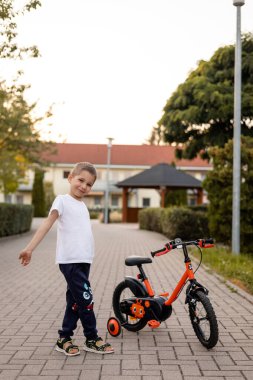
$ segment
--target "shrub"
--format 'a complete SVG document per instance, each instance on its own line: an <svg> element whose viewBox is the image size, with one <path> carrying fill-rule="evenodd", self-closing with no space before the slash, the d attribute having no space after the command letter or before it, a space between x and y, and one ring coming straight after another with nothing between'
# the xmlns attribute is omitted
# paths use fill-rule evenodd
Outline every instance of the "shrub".
<svg viewBox="0 0 253 380"><path fill-rule="evenodd" d="M188 206L189 209L193 211L200 211L206 213L208 212L208 206L203 204L204 205L198 205Z"/></svg>
<svg viewBox="0 0 253 380"><path fill-rule="evenodd" d="M108 212L109 223L121 223L122 221L122 211L120 209L116 210L109 209ZM104 223L104 212L102 211L100 212L98 212L98 218L101 223Z"/></svg>
<svg viewBox="0 0 253 380"><path fill-rule="evenodd" d="M30 230L31 225L33 216L33 206L31 205L7 204L5 203L0 203L0 237L13 235L25 232Z"/></svg>
<svg viewBox="0 0 253 380"><path fill-rule="evenodd" d="M110 223L121 223L122 221L122 213L120 211L114 210L116 211L111 211L109 217L110 221L109 219Z"/></svg>
<svg viewBox="0 0 253 380"><path fill-rule="evenodd" d="M141 229L145 229L163 233L166 236L171 239L178 237L184 240L201 238L202 237L209 237L208 221L207 217L205 213L200 211L193 211L186 207L169 207L171 208L159 209L150 209L141 210L139 214L139 224Z"/></svg>
<svg viewBox="0 0 253 380"><path fill-rule="evenodd" d="M44 171L36 167L35 172L34 181L33 185L32 194L32 203L34 207L34 216L37 217L45 217L46 215L46 203L44 185L43 186Z"/></svg>
<svg viewBox="0 0 253 380"><path fill-rule="evenodd" d="M185 189L170 189L170 191L166 193L165 200L165 207L176 206L186 206L187 204L187 190Z"/></svg>
<svg viewBox="0 0 253 380"><path fill-rule="evenodd" d="M46 213L48 213L50 209L55 198L54 190L53 187L53 183L48 181L45 181L44 184L45 201L45 205Z"/></svg>
<svg viewBox="0 0 253 380"><path fill-rule="evenodd" d="M158 232L162 232L161 219L162 208L146 208L141 210L140 210L138 215L139 221L139 225L140 229L144 229L153 231Z"/></svg>
<svg viewBox="0 0 253 380"><path fill-rule="evenodd" d="M91 219L98 219L100 215L100 211L93 210L89 210L90 218Z"/></svg>

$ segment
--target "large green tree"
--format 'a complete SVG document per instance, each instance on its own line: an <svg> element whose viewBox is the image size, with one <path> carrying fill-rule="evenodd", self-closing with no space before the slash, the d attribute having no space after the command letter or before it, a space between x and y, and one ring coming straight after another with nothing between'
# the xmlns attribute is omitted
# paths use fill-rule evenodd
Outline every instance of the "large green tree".
<svg viewBox="0 0 253 380"><path fill-rule="evenodd" d="M234 63L235 47L232 45L219 48L209 61L200 61L197 68L191 72L185 82L179 85L177 89L168 100L165 106L163 115L157 126L153 129L150 142L158 140L162 134L164 142L174 143L177 147L177 158L183 157L191 159L195 157L199 154L204 158L209 158L208 151L209 147L216 146L223 147L227 141L233 137L233 115L234 93ZM253 34L249 33L242 36L242 110L241 127L242 135L253 137Z"/></svg>
<svg viewBox="0 0 253 380"><path fill-rule="evenodd" d="M213 163L213 170L209 172L203 183L204 188L207 190L210 203L208 209L208 215L210 231L214 238L218 241L227 244L231 244L232 220L232 197L233 175L233 144L231 139L223 148L214 147L210 149L210 153ZM253 253L253 200L252 196L253 192L253 138L246 137L242 137L241 150L241 199L240 199L241 251Z"/></svg>
<svg viewBox="0 0 253 380"><path fill-rule="evenodd" d="M22 58L25 56L37 57L40 54L36 45L27 47L19 46L17 43L18 30L17 25L17 18L25 13L37 8L41 6L41 2L38 0L26 0L21 8L17 8L15 0L0 0L0 21L1 19L0 28L0 58Z"/></svg>
<svg viewBox="0 0 253 380"><path fill-rule="evenodd" d="M54 144L42 140L37 125L43 120L51 116L50 110L40 117L35 117L33 112L37 103L28 104L25 98L25 91L28 86L18 84L18 77L10 87L5 81L0 82L0 190L7 194L15 191L20 183L25 181L25 172L32 163L44 164L43 153L48 150L52 150Z"/></svg>
<svg viewBox="0 0 253 380"><path fill-rule="evenodd" d="M0 80L0 191L6 194L15 192L20 183L26 183L25 174L27 169L33 163L38 163L43 164L42 153L49 149L52 144L41 140L40 133L37 127L42 120L51 116L51 110L41 117L34 117L35 111L36 103L28 104L25 98L25 91L29 86L19 84L20 80L20 73L18 73L16 79L14 79L12 85L8 85L5 80ZM37 46L22 46L17 43L18 38L18 28L17 21L19 17L41 6L40 0L23 0L22 2L13 0L0 0L0 58L16 59L20 59L28 57L38 57L39 53Z"/></svg>

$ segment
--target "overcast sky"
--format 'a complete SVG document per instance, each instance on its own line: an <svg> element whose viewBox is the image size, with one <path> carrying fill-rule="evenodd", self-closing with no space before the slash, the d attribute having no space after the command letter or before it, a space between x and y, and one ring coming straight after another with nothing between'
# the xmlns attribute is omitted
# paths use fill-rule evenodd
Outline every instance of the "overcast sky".
<svg viewBox="0 0 253 380"><path fill-rule="evenodd" d="M235 43L236 33L236 10L232 0L42 0L42 7L19 20L19 37L23 44L36 44L39 48L42 56L38 59L28 59L22 62L16 61L1 61L2 78L10 77L19 69L25 70L23 81L32 85L27 96L30 101L38 101L38 114L54 103L54 116L51 120L52 138L57 139L59 134L68 142L91 143L107 143L107 137L114 137L114 144L143 144L150 135L152 128L160 118L166 101L176 89L179 84L185 81L190 71L196 67L199 60L209 60L215 51L222 46ZM253 32L253 0L245 0L245 4L241 9L242 18L241 25L242 32ZM46 132L48 127L44 123L43 127Z"/></svg>

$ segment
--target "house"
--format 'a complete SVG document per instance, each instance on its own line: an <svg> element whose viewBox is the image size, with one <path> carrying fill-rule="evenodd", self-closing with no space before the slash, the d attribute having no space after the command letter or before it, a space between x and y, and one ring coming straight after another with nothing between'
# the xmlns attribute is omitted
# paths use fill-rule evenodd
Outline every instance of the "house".
<svg viewBox="0 0 253 380"><path fill-rule="evenodd" d="M191 160L182 159L178 161L175 157L175 147L171 146L143 145L112 145L110 152L110 165L107 164L108 156L108 148L106 144L86 144L58 143L56 146L56 153L46 157L52 162L45 170L44 181L52 183L53 189L55 195L62 194L68 192L68 183L67 178L70 171L76 162L87 161L93 163L97 170L98 176L90 194L85 201L87 205L90 209L100 209L104 207L105 201L105 194L108 183L109 191L109 208L122 209L122 189L116 186L116 184L157 164L161 163L174 164L175 168L184 171L202 182L205 177L207 172L212 169L211 164L199 158ZM160 195L158 190L141 188L139 189L132 189L128 202L130 207L158 207L160 203ZM31 203L31 193L33 181L33 171L27 172L27 184L21 185L16 193L8 196L6 201L14 203ZM188 190L188 204L196 204L196 195L194 191ZM204 196L204 203L207 201Z"/></svg>

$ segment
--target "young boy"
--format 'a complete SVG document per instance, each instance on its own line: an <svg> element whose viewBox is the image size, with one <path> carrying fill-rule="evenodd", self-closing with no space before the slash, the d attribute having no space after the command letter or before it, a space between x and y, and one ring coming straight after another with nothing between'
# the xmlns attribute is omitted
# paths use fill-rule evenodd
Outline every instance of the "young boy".
<svg viewBox="0 0 253 380"><path fill-rule="evenodd" d="M32 253L58 218L57 234L56 257L56 261L67 282L67 286L66 299L67 303L62 325L56 345L56 350L61 352L68 356L75 356L80 354L79 346L73 345L71 337L76 329L78 319L80 318L86 340L84 346L84 350L102 354L107 354L115 352L109 343L104 343L97 333L95 315L93 309L93 298L89 280L90 266L93 260L94 252L94 243L88 210L83 201L83 197L89 193L97 177L95 167L91 164L87 162L81 162L76 164L69 175L68 180L70 184L70 189L69 194L59 195L54 200L48 216L36 232L32 239L28 244L20 253L19 258L24 266L28 265L31 259Z"/></svg>

